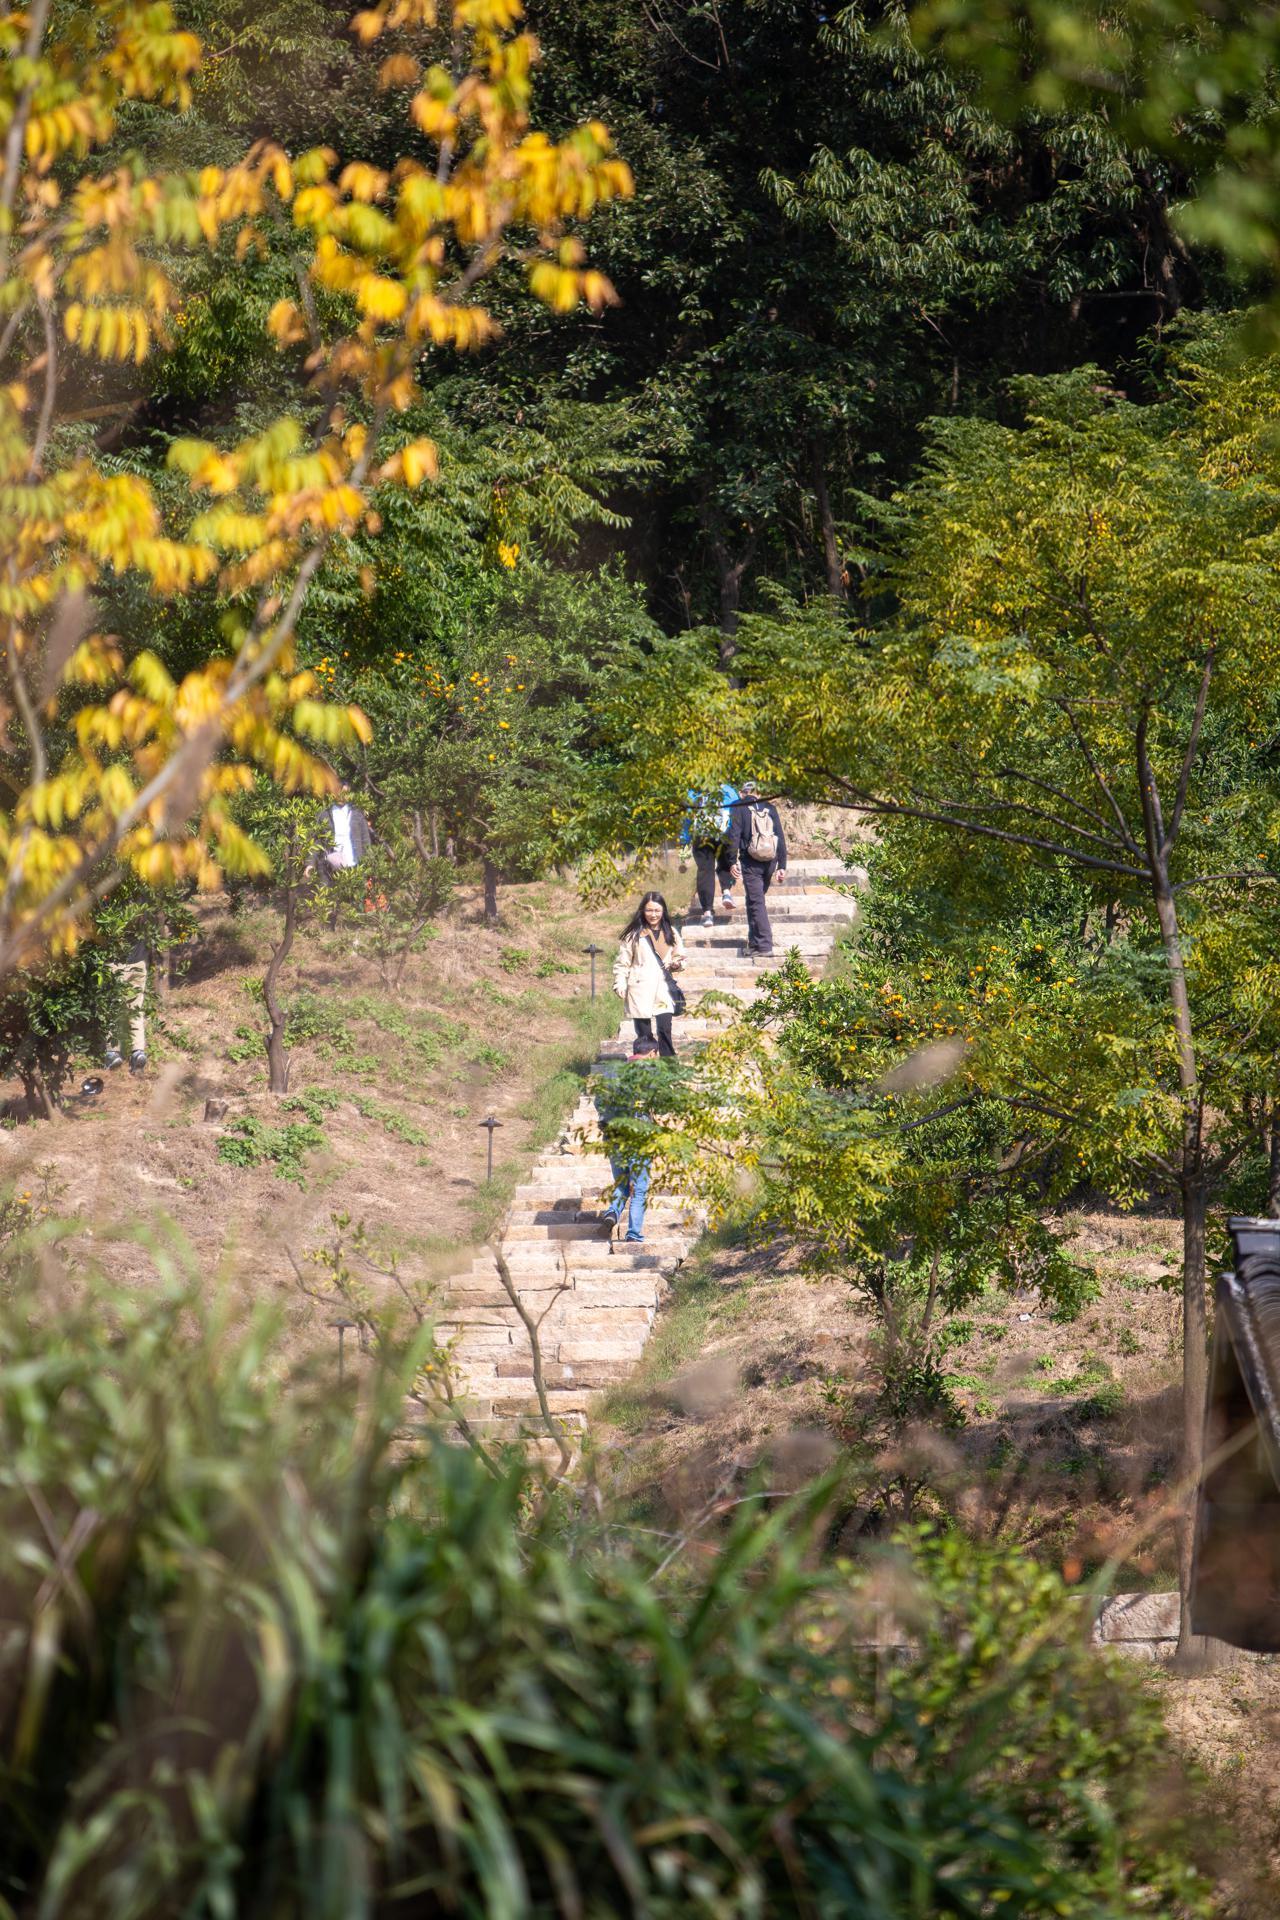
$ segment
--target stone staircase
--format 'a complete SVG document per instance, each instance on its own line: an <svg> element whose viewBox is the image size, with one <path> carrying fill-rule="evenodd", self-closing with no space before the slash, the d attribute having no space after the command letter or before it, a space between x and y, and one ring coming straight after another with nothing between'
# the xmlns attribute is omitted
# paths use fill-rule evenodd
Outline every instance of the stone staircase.
<svg viewBox="0 0 1280 1920"><path fill-rule="evenodd" d="M594 1102L583 1096L556 1143L543 1152L515 1194L499 1245L522 1304L537 1326L549 1408L567 1429L581 1429L595 1394L626 1379L638 1361L672 1277L699 1237L703 1223L697 1212L656 1190L650 1194L642 1246L609 1235L597 1217L611 1181L607 1160L591 1146L601 1138ZM545 1433L534 1389L532 1349L527 1331L500 1278L494 1257L488 1250L451 1283L447 1318L437 1327L437 1338L451 1341L453 1387L473 1427L493 1441L539 1438ZM774 933L774 967L794 948L816 977L821 974L839 934L853 922L854 906L826 883L866 877L837 860L798 860L768 898ZM674 1025L682 1051L714 1034L723 1014L700 1004L709 992L725 992L748 1004L758 998L761 965L746 954L746 925L740 890L738 912L705 929L694 915L681 925L687 951L682 979L689 1009ZM633 1025L624 1019L615 1038L601 1048L600 1060L627 1057Z"/></svg>

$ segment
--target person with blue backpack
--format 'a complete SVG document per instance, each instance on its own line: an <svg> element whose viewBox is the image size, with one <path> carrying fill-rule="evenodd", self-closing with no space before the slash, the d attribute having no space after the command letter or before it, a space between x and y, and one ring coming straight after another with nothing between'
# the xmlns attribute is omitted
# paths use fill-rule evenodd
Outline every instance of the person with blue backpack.
<svg viewBox="0 0 1280 1920"><path fill-rule="evenodd" d="M690 812L686 817L681 830L681 844L692 852L697 876L696 910L701 908L701 924L706 927L714 926L714 908L717 877L721 883L723 908L730 914L734 913L733 876L728 849L728 840L733 808L739 797L737 789L725 782L717 799L714 794L689 793Z"/></svg>

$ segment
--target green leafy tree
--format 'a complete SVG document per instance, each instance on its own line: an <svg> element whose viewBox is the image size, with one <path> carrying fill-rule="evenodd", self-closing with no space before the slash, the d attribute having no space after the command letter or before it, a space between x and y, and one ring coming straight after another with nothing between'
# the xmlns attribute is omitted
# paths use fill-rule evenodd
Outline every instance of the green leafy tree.
<svg viewBox="0 0 1280 1920"><path fill-rule="evenodd" d="M1238 364L1230 341L1210 333L1184 350L1168 397L1145 408L1122 398L1094 371L1020 386L1024 423L941 422L923 475L897 501L888 576L902 611L891 627L857 636L822 611L758 620L742 647L746 689L718 694L709 644L692 642L666 670L682 691L634 748L631 777L611 776L617 836L637 807L648 834L677 811L680 780L701 777L714 755L773 777L781 789L956 836L1002 885L1014 885L1027 864L1059 869L1085 890L1088 928L1123 933L1088 976L1068 967L1036 1008L1015 980L974 1058L975 1084L1041 1109L1088 1169L1126 1196L1152 1178L1175 1193L1183 1218L1184 1471L1194 1477L1199 1459L1206 1347L1206 1238L1210 1206L1257 1137L1258 1105L1275 1110L1275 852L1280 816L1271 744L1276 732L1278 597L1275 541L1280 492L1273 428L1280 396L1272 363Z"/></svg>
<svg viewBox="0 0 1280 1920"><path fill-rule="evenodd" d="M1280 30L1269 10L1247 6L1208 9L1191 0L1133 0L1103 9L1083 0L928 0L913 13L920 43L941 49L967 72L980 72L991 111L1006 118L1029 106L1056 114L1101 109L1119 132L1150 153L1160 154L1194 178L1196 190L1173 210L1175 232L1222 249L1236 266L1272 282L1280 255L1280 127L1275 80L1280 54Z"/></svg>
<svg viewBox="0 0 1280 1920"><path fill-rule="evenodd" d="M267 1063L269 1092L284 1094L289 1087L290 1058L285 1046L289 1012L281 991L281 977L291 955L300 926L313 913L324 884L317 865L332 842L328 811L311 796L286 795L260 781L253 791L241 799L237 810L245 826L270 859L270 877L258 884L280 916L262 983L262 999L268 1024L263 1040Z"/></svg>
<svg viewBox="0 0 1280 1920"><path fill-rule="evenodd" d="M382 814L394 815L424 854L478 864L483 878L485 920L496 921L500 878L532 878L577 848L579 833L571 798L582 787L594 723L587 707L603 664L624 645L652 632L632 590L618 574L605 573L592 580L530 565L513 541L504 547L513 564L476 568L471 601L455 601L447 625L440 619L414 643L398 649L389 662L358 670L350 682L367 705L375 731L358 767ZM411 607L422 600L406 580Z"/></svg>
<svg viewBox="0 0 1280 1920"><path fill-rule="evenodd" d="M661 463L626 545L667 628L714 622L728 658L741 609L758 604L762 579L843 596L866 560L867 492L880 496L909 471L928 414L990 407L1005 376L1130 351L1145 328L1200 293L1199 269L1168 233L1167 199L1183 187L1179 170L1125 150L1100 112L1031 117L1013 131L979 99L977 80L913 49L901 9L857 5L830 10L779 0L730 9L694 7L677 20L637 0L540 0L536 17L554 103L565 119L602 112L637 171L641 191L602 219L595 242L622 301L590 325L552 331L539 316L512 311L503 343L472 370L482 392L529 407L544 388L631 401L645 422L645 448Z"/></svg>

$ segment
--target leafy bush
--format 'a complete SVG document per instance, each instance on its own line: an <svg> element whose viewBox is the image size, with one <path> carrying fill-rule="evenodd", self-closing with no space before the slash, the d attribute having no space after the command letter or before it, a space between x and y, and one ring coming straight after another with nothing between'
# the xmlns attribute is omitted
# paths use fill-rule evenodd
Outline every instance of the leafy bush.
<svg viewBox="0 0 1280 1920"><path fill-rule="evenodd" d="M263 1046L262 1033L245 1023L239 1023L235 1030L235 1040L225 1049L225 1057L229 1063L240 1064L261 1057Z"/></svg>
<svg viewBox="0 0 1280 1920"><path fill-rule="evenodd" d="M49 1920L95 1911L123 1920L425 1915L518 1916L817 1916L817 1920L933 1920L934 1916L1186 1917L1208 1912L1163 1775L1166 1744L1154 1703L1082 1645L1057 1578L1007 1553L918 1536L866 1582L816 1565L814 1547L832 1489L783 1506L739 1502L716 1549L683 1559L645 1534L587 1532L514 1461L494 1473L462 1447L402 1444L402 1408L424 1350L364 1371L360 1415L334 1388L333 1359L288 1373L262 1319L232 1338L197 1290L47 1305L34 1283L20 1310L0 1316L0 1573L9 1625L0 1646L6 1818L0 1825L0 1898ZM885 1576L920 1652L882 1673L862 1647Z"/></svg>
<svg viewBox="0 0 1280 1920"><path fill-rule="evenodd" d="M431 1144L430 1136L421 1128L393 1110L373 1099L365 1096L355 1095L352 1102L363 1117L376 1121L390 1134L408 1144L425 1147Z"/></svg>
<svg viewBox="0 0 1280 1920"><path fill-rule="evenodd" d="M379 815L378 826L381 835L356 867L336 873L329 883L334 909L371 946L385 984L398 988L410 956L435 935L431 924L451 902L457 874L452 860L429 855L395 819Z"/></svg>
<svg viewBox="0 0 1280 1920"><path fill-rule="evenodd" d="M467 1027L462 1023L437 1015L409 1015L393 1001L369 993L353 997L346 1007L349 1020L367 1020L382 1032L407 1042L426 1065L437 1066L447 1053L461 1045L467 1036Z"/></svg>
<svg viewBox="0 0 1280 1920"><path fill-rule="evenodd" d="M325 1087L316 1087L299 1092L281 1101L282 1110L293 1112L301 1112L307 1121L319 1126L325 1114L334 1111L341 1103L342 1096L334 1089Z"/></svg>
<svg viewBox="0 0 1280 1920"><path fill-rule="evenodd" d="M496 1072L505 1071L511 1064L511 1057L505 1050L490 1042L482 1042L471 1049L468 1057L473 1064L485 1066Z"/></svg>
<svg viewBox="0 0 1280 1920"><path fill-rule="evenodd" d="M313 1121L291 1122L276 1128L251 1115L243 1115L234 1120L218 1144L218 1158L225 1163L244 1168L254 1168L269 1163L273 1164L278 1176L299 1185L305 1184L303 1164L306 1154L325 1145L326 1137L321 1127Z"/></svg>
<svg viewBox="0 0 1280 1920"><path fill-rule="evenodd" d="M289 1006L287 1014L286 1043L291 1047L316 1042L326 1049L340 1053L350 1048L349 1010L343 1002L327 999L312 993L300 993Z"/></svg>

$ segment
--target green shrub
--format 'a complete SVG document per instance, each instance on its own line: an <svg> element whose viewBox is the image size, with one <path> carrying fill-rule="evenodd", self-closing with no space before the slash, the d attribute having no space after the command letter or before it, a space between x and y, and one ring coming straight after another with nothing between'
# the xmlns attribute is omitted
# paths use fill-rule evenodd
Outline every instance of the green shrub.
<svg viewBox="0 0 1280 1920"><path fill-rule="evenodd" d="M488 1042L482 1042L471 1049L468 1056L472 1064L485 1066L496 1072L505 1071L511 1064L510 1055L500 1047Z"/></svg>
<svg viewBox="0 0 1280 1920"><path fill-rule="evenodd" d="M342 1097L334 1088L316 1087L299 1092L281 1100L282 1110L302 1113L306 1120L317 1126L321 1123L324 1115L333 1111L341 1104Z"/></svg>
<svg viewBox="0 0 1280 1920"><path fill-rule="evenodd" d="M264 1049L263 1033L244 1022L236 1026L234 1041L227 1047L225 1056L229 1063L241 1064L250 1060L262 1058Z"/></svg>
<svg viewBox="0 0 1280 1920"><path fill-rule="evenodd" d="M225 1163L245 1169L272 1163L278 1176L299 1185L305 1184L303 1164L306 1154L326 1145L326 1137L321 1127L313 1121L293 1122L275 1128L253 1115L243 1115L234 1120L218 1144L218 1158Z"/></svg>
<svg viewBox="0 0 1280 1920"><path fill-rule="evenodd" d="M196 1288L45 1307L35 1282L21 1309L0 1316L0 1580L5 1596L0 1896L13 1912L135 1920L336 1920L647 1915L650 1920L934 1920L935 1916L1185 1917L1210 1911L1184 1853L1188 1823L1168 1788L1160 1715L1136 1682L1086 1649L1057 1578L1008 1553L918 1536L899 1549L892 1596L920 1651L882 1672L864 1651L871 1592L844 1566L823 1570L814 1552L833 1489L786 1504L739 1501L716 1548L682 1555L644 1533L593 1531L513 1462L492 1472L463 1447L403 1443L403 1405L430 1348L362 1362L358 1419L328 1354L289 1373L260 1321L232 1338Z"/></svg>
<svg viewBox="0 0 1280 1920"><path fill-rule="evenodd" d="M313 993L300 993L287 1009L285 1043L291 1047L317 1042L330 1051L340 1053L350 1050L350 1011L345 1002L326 999Z"/></svg>
<svg viewBox="0 0 1280 1920"><path fill-rule="evenodd" d="M352 1095L352 1103L364 1117L376 1121L392 1136L412 1145L427 1146L431 1144L430 1137L424 1130L374 1099L360 1095Z"/></svg>

